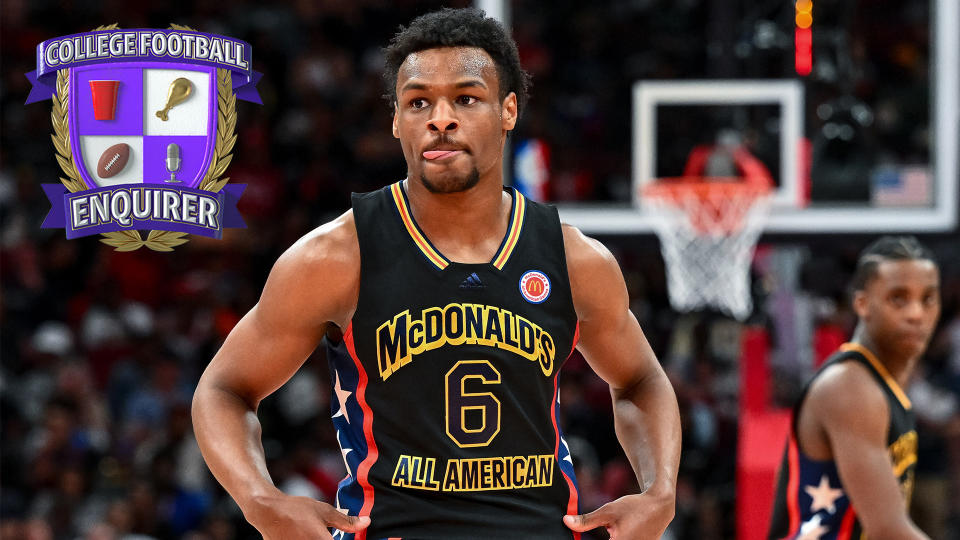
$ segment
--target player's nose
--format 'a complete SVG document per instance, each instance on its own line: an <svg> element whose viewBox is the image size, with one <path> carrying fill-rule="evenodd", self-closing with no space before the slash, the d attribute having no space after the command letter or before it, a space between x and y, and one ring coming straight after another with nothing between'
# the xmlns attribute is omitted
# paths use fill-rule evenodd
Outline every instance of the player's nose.
<svg viewBox="0 0 960 540"><path fill-rule="evenodd" d="M917 300L909 302L904 312L904 316L907 321L912 324L918 324L922 323L927 312L922 301Z"/></svg>
<svg viewBox="0 0 960 540"><path fill-rule="evenodd" d="M440 100L435 106L430 117L427 122L427 130L437 132L446 132L455 131L459 126L458 120L455 116L453 107L445 100Z"/></svg>

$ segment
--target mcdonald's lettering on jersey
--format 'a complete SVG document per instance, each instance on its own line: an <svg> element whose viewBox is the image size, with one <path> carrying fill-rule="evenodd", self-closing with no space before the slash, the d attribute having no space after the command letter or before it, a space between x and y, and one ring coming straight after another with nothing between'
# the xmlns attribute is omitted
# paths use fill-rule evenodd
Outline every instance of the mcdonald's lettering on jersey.
<svg viewBox="0 0 960 540"><path fill-rule="evenodd" d="M514 353L530 361L538 362L544 376L550 376L554 370L555 346L552 336L538 325L505 309L487 305L451 303L444 307L433 307L425 309L417 316L411 315L409 310L405 310L379 326L377 333L377 351L379 372L383 381L401 368L411 362L416 355L447 345L456 346L468 344L476 344L503 349Z"/></svg>

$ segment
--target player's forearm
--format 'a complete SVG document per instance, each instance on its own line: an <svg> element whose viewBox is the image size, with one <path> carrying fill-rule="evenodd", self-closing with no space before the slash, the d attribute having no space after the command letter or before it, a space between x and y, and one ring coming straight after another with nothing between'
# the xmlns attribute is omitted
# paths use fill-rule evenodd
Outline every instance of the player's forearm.
<svg viewBox="0 0 960 540"><path fill-rule="evenodd" d="M616 433L644 491L658 492L672 497L675 493L680 454L681 434L679 411L675 394L666 376L659 369L628 389L612 389Z"/></svg>
<svg viewBox="0 0 960 540"><path fill-rule="evenodd" d="M195 434L204 459L215 477L245 513L258 496L275 494L279 491L274 485L268 474L261 438L261 427L255 411L237 395L214 386L202 380L193 398L192 414Z"/></svg>
<svg viewBox="0 0 960 540"><path fill-rule="evenodd" d="M930 540L930 537L922 532L913 522L905 511L902 515L889 514L874 516L861 514L860 519L863 524L866 537L878 540Z"/></svg>

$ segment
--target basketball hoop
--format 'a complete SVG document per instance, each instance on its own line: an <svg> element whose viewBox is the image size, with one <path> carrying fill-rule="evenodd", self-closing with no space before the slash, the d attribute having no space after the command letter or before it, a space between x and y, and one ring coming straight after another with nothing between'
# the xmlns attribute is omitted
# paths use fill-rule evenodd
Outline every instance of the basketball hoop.
<svg viewBox="0 0 960 540"><path fill-rule="evenodd" d="M756 243L768 215L770 187L767 183L744 179L713 177L682 177L660 179L644 188L642 201L653 218L653 226L661 242L661 248L667 271L668 290L672 307L680 312L712 306L742 321L752 312L749 269Z"/></svg>

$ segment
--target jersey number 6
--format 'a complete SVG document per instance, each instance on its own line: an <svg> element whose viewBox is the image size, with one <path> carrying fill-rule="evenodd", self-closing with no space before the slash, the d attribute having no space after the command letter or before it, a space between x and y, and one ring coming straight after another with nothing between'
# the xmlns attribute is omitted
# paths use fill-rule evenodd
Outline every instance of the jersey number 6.
<svg viewBox="0 0 960 540"><path fill-rule="evenodd" d="M484 385L501 384L501 375L488 360L461 360L454 365L447 374L445 384L446 434L461 448L487 446L500 431L501 402L490 392L467 392L465 387L468 380L476 379ZM476 415L472 415L473 425L468 426L467 410L480 411L480 426L475 426Z"/></svg>

